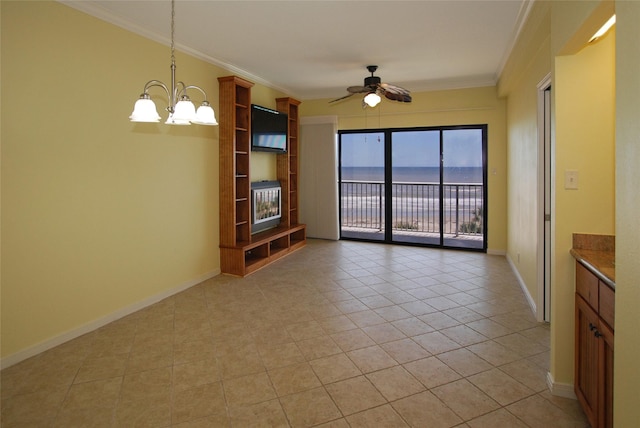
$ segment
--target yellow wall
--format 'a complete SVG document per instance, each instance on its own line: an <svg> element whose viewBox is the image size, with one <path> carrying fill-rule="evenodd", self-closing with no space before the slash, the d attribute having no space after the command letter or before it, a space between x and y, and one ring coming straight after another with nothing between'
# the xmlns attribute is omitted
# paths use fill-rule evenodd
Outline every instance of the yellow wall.
<svg viewBox="0 0 640 428"><path fill-rule="evenodd" d="M539 207L537 195L538 189L538 112L537 108L538 84L551 72L550 41L550 13L548 4L542 3L534 6L526 26L500 79L499 90L501 95L508 95L507 106L508 130L508 224L508 257L517 270L527 288L529 294L535 301L537 309L542 303L538 301L538 282L537 269L538 265Z"/></svg>
<svg viewBox="0 0 640 428"><path fill-rule="evenodd" d="M552 256L552 292L551 373L557 384L573 384L574 297L575 263L569 253L572 232L611 234L615 232L613 199L615 195L614 132L614 103L615 37L610 36L592 46L586 46L588 39L613 13L612 3L607 1L597 2L552 2L552 54L554 58L554 76L556 87L554 98L555 119L554 166L555 211ZM567 168L580 170L579 190L564 190L564 175Z"/></svg>
<svg viewBox="0 0 640 428"><path fill-rule="evenodd" d="M509 174L509 239L508 256L514 260L519 252L521 262L515 264L532 295L537 296L537 242L532 223L536 220L537 140L536 86L547 73L552 73L553 102L552 107L554 135L552 145L554 162L552 170L554 212L552 238L551 343L550 373L555 393L572 394L574 346L574 259L569 255L572 233L618 234L629 232L620 228L620 202L615 203L617 162L615 137L616 85L616 30L594 45L586 46L586 41L613 12L613 3L608 1L554 2L535 2L529 19L500 80L499 93L508 97ZM579 170L579 190L568 190L564 187L564 170ZM620 364L616 353L616 373L637 370L628 364ZM631 398L628 389L616 401ZM618 306L616 312L616 328L620 327Z"/></svg>
<svg viewBox="0 0 640 428"><path fill-rule="evenodd" d="M22 2L2 1L2 202L2 358L27 353L112 318L219 272L218 175L218 128L202 126L172 127L162 124L132 124L127 119L145 82L154 78L169 83L170 49L56 2ZM176 52L178 79L204 87L214 109L218 110L218 77L232 74L198 59ZM253 101L269 106L280 94L256 84ZM162 117L167 98L152 90Z"/></svg>
<svg viewBox="0 0 640 428"><path fill-rule="evenodd" d="M638 42L640 38L640 2L617 1L616 6L617 23L616 28L616 291L616 308L614 378L614 422L616 427L635 427L640 419L640 406L638 406L638 385L640 385L640 342L638 309L640 302L640 229L639 225L640 201L638 194L638 183L640 183L640 113L640 51Z"/></svg>
<svg viewBox="0 0 640 428"><path fill-rule="evenodd" d="M552 140L553 163L552 167L553 201L551 319L552 343L550 371L554 381L570 393L573 376L574 261L569 254L572 233L614 233L614 111L614 59L615 37L611 36L576 53L576 46L585 47L585 40L576 36L586 34L582 27L599 7L598 2L537 2L500 79L499 93L508 97L509 175L508 256L513 262L532 297L537 300L539 279L538 236L539 232L538 175L538 136L537 85L552 72L552 120L555 134ZM566 169L579 170L579 190L564 190L564 173ZM561 51L567 56L557 56Z"/></svg>
<svg viewBox="0 0 640 428"><path fill-rule="evenodd" d="M555 163L555 246L555 271L552 310L552 320L556 337L552 370L557 382L573 382L573 361L566 356L573 354L573 343L567 339L573 337L574 305L575 263L569 252L572 246L572 233L615 234L615 115L615 33L613 30L605 39L586 47L574 55L555 57L555 118L556 122ZM564 177L567 170L577 170L579 174L579 190L565 190Z"/></svg>
<svg viewBox="0 0 640 428"><path fill-rule="evenodd" d="M495 87L477 88L416 93L412 93L413 102L409 104L383 100L375 109L361 109L362 97L356 95L344 101L332 104L326 99L305 101L300 108L300 116L321 116L334 115L338 117L338 129L368 129L450 125L488 124L488 207L487 242L489 252L504 253L507 241L506 228L506 133L505 102L497 96Z"/></svg>
<svg viewBox="0 0 640 428"><path fill-rule="evenodd" d="M250 177L251 181L276 180L277 176L276 165L276 155L272 153L258 152L251 152L250 157ZM252 89L251 96L253 104L256 104L276 110L276 98L285 96L281 93L264 86L255 85Z"/></svg>

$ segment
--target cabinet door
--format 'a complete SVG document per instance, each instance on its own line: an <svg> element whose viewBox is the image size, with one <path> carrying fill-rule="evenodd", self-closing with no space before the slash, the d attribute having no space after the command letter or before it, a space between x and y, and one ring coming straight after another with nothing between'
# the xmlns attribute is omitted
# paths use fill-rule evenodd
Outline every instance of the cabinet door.
<svg viewBox="0 0 640 428"><path fill-rule="evenodd" d="M599 320L597 315L584 299L576 294L576 321L575 326L576 330L575 371L575 392L587 416L592 427L597 427L598 395L598 371L599 341L595 334L598 330Z"/></svg>
<svg viewBox="0 0 640 428"><path fill-rule="evenodd" d="M598 409L599 421L598 427L613 428L613 382L614 338L614 332L604 322L600 322L598 329L599 345L599 405Z"/></svg>

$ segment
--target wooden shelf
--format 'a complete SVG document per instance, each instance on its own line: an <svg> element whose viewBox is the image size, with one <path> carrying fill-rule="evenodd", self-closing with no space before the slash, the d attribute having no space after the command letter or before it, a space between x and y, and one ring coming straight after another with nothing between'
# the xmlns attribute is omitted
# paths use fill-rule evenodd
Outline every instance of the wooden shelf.
<svg viewBox="0 0 640 428"><path fill-rule="evenodd" d="M242 241L250 239L250 167L249 163L250 141L250 114L249 107L251 102L250 91L253 83L234 76L219 78L220 92L220 105L219 110L220 124L220 151L219 178L220 204L219 208L220 220L220 246L232 246Z"/></svg>
<svg viewBox="0 0 640 428"><path fill-rule="evenodd" d="M298 185L298 159L299 143L297 138L299 131L299 118L298 109L300 101L288 97L276 99L277 106L277 110L288 115L288 146L287 153L278 155L278 179L281 183L286 183L282 190L287 196L286 207L283 203L283 218L287 225L291 226L298 224L298 195L297 191Z"/></svg>
<svg viewBox="0 0 640 428"><path fill-rule="evenodd" d="M286 113L289 119L288 134L288 153L277 155L277 178L282 188L281 196L282 210L281 222L279 227L251 235L251 206L250 190L251 118L250 112L252 83L236 76L219 77L220 97L219 113L220 119L220 189L220 265L223 273L241 276L247 275L304 246L306 242L306 226L298 223L298 195L297 191L298 151L298 135L299 129L298 106L300 102L291 98L276 98L277 110Z"/></svg>
<svg viewBox="0 0 640 428"><path fill-rule="evenodd" d="M227 260L224 273L241 276L245 276L303 247L306 243L306 225L298 225L293 227L279 227L258 233L252 236L250 241L239 242L237 246L229 247L221 246L221 260Z"/></svg>

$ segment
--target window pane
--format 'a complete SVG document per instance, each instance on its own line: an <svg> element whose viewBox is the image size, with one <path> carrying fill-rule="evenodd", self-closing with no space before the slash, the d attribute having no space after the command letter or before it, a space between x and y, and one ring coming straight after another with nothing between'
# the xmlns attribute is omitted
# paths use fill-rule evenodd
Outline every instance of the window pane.
<svg viewBox="0 0 640 428"><path fill-rule="evenodd" d="M393 241L430 244L440 245L440 204L439 200L440 172L440 131L436 130L429 131L400 131L392 133L392 227Z"/></svg>
<svg viewBox="0 0 640 428"><path fill-rule="evenodd" d="M384 133L348 133L341 135L341 232L341 236L345 237L378 240L384 240L384 182L385 178Z"/></svg>
<svg viewBox="0 0 640 428"><path fill-rule="evenodd" d="M483 138L481 129L457 129L443 131L443 199L444 231L445 246L460 246L474 248L483 248L483 237L484 221L483 214L484 204L483 197L484 193L483 178Z"/></svg>

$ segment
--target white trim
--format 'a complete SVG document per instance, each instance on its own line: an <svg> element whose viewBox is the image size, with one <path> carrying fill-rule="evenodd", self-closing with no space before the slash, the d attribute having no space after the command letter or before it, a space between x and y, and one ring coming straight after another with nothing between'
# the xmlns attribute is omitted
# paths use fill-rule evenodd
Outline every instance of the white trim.
<svg viewBox="0 0 640 428"><path fill-rule="evenodd" d="M90 1L68 0L56 0L60 3L101 20L114 25L141 36L170 47L171 42L170 38L131 22L122 17L113 14L102 7ZM234 65L210 56L181 44L175 42L175 49L201 60L227 70L231 73L235 74L250 80L255 83L261 84L284 93L289 93L289 90L266 80Z"/></svg>
<svg viewBox="0 0 640 428"><path fill-rule="evenodd" d="M152 305L220 274L220 270L217 269L180 285L118 310L105 316L51 338L32 346L5 357L0 360L0 369L4 369L59 345L93 331L110 323Z"/></svg>
<svg viewBox="0 0 640 428"><path fill-rule="evenodd" d="M545 92L551 85L551 73L548 73L537 85L537 146L538 155L537 178L537 189L538 217L537 226L538 230L537 247L537 279L536 283L537 289L537 297L540 304L536 313L536 318L538 322L546 321L550 321L550 272L547 272L547 278L545 278L545 271L551 268L547 266L547 260L551 261L551 254L547 254L545 259L545 244L548 244L548 248L551 249L551 236L548 237L548 243L545 233L545 227L546 223L545 219L546 203L545 199L546 193L545 184L546 164L545 149L551 147L550 141L546 145L545 110ZM553 219L553 211L550 211L552 218L549 224L549 228ZM553 192L553 186L549 185L550 191ZM552 156L551 152L548 156ZM547 304L545 308L545 301Z"/></svg>
<svg viewBox="0 0 640 428"><path fill-rule="evenodd" d="M516 277L521 288L534 315L535 316L537 312L536 309L536 303L529 291L524 281L510 257L507 254L506 258L513 272Z"/></svg>
<svg viewBox="0 0 640 428"><path fill-rule="evenodd" d="M496 73L496 80L498 80L502 73L518 41L520 35L526 23L533 6L534 2L533 0L526 0L521 3L513 32L510 38L510 44L505 51Z"/></svg>
<svg viewBox="0 0 640 428"><path fill-rule="evenodd" d="M574 390L574 386L571 384L559 383L555 382L551 373L547 372L546 380L547 384L549 390L552 395L570 399L578 400Z"/></svg>

